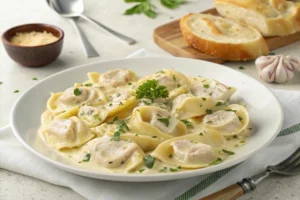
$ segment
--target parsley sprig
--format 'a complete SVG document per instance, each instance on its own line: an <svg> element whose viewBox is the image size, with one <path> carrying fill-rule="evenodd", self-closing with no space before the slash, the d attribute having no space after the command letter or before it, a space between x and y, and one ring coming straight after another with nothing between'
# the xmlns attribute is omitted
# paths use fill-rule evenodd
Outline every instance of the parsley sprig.
<svg viewBox="0 0 300 200"><path fill-rule="evenodd" d="M142 13L151 18L155 18L157 16L157 12L154 10L154 6L151 0L123 0L127 3L137 3L137 4L130 8L126 10L124 14L127 15L140 14ZM182 4L185 3L186 0L160 0L161 5L162 5L167 8L172 9L174 9L178 7Z"/></svg>
<svg viewBox="0 0 300 200"><path fill-rule="evenodd" d="M169 91L168 91L166 86L161 85L160 86L158 81L153 79L154 80L149 80L139 86L136 92L136 98L139 99L146 98L144 99L149 99L153 102L155 99L160 98L167 98L169 95Z"/></svg>
<svg viewBox="0 0 300 200"><path fill-rule="evenodd" d="M153 168L154 164L156 160L156 158L151 156L152 155L148 155L143 158L145 166L150 169Z"/></svg>

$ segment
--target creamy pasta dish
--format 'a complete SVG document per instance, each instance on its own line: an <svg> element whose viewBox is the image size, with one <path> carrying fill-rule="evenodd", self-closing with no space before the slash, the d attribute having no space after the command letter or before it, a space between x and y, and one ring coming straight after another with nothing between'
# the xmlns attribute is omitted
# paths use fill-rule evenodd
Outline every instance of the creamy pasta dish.
<svg viewBox="0 0 300 200"><path fill-rule="evenodd" d="M172 69L165 69L146 77L138 78L133 71L125 69L115 69L102 74L95 72L88 73L88 80L82 83L76 83L62 92L52 94L47 103L47 108L41 117L42 124L39 130L39 136L45 144L49 146L71 161L83 168L103 172L141 174L170 173L197 169L219 164L234 154L237 148L245 144L245 139L249 134L249 115L244 105L230 103L230 98L237 89L225 85L215 80L198 76L194 77L187 76Z"/></svg>

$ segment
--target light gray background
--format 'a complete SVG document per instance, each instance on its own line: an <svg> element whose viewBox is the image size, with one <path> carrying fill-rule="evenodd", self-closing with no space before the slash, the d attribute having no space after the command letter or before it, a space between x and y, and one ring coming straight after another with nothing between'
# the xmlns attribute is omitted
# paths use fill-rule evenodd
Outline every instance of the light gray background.
<svg viewBox="0 0 300 200"><path fill-rule="evenodd" d="M157 4L159 15L156 19L150 19L142 15L132 16L126 16L122 15L125 9L133 5L124 3L123 0L85 0L86 14L110 26L110 27L136 39L139 42L131 47L105 34L98 28L82 20L80 24L89 39L101 56L96 58L85 58L81 45L76 33L71 25L67 20L60 17L47 7L46 0L0 0L0 31L1 35L8 28L21 24L39 22L47 23L59 26L65 31L65 41L63 51L61 55L57 61L48 66L40 68L25 68L13 62L7 55L1 42L0 47L0 79L3 83L0 87L0 127L9 123L9 114L12 106L15 101L22 92L35 83L32 79L34 77L41 79L59 71L79 65L99 61L123 58L141 48L145 48L149 51L161 55L169 56L169 54L159 48L153 41L152 36L154 28L160 25L175 19L189 12L197 12L213 7L213 0L194 0L175 10L170 10L163 8L158 4L158 0L151 0ZM65 199L80 200L85 199L69 189L54 185L29 177L0 169L0 200L13 199L43 199L47 200L58 199ZM258 200L285 199L298 200L300 196L300 176L293 177L273 177L269 178L262 183L257 190L241 198L243 200L249 199ZM226 63L225 65L239 70L238 67L242 65L246 68L243 72L258 79L258 75L253 61L240 63ZM294 80L286 84L266 84L271 88L278 88L292 90L300 90L300 73L295 75ZM291 55L300 58L300 42L274 51L277 54ZM21 93L13 93L14 90L19 90Z"/></svg>

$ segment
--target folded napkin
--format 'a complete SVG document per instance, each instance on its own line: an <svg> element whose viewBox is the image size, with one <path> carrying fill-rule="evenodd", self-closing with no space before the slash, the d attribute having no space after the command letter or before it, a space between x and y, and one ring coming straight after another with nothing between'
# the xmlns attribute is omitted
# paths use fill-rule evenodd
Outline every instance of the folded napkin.
<svg viewBox="0 0 300 200"><path fill-rule="evenodd" d="M211 193L221 189L240 180L245 177L253 175L265 169L268 164L276 164L285 158L295 150L300 144L300 114L300 91L294 91L272 90L279 100L283 108L285 118L283 128L279 135L282 136L277 138L267 147L251 158L236 166L209 175L173 181L142 183L130 183L107 181L88 178L73 174L54 167L34 155L25 149L17 140L13 135L11 128L8 126L0 129L0 168L5 169L37 178L54 184L69 187L87 199L98 200L114 199L123 200L135 200L142 199L147 200L162 199L166 200L176 199L180 200L187 199L198 199ZM129 57L146 56L153 55L144 50L140 50Z"/></svg>

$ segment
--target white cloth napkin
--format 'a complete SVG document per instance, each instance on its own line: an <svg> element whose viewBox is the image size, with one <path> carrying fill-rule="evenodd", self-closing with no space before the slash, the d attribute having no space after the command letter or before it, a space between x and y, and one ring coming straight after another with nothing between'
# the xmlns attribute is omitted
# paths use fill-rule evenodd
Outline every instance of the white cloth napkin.
<svg viewBox="0 0 300 200"><path fill-rule="evenodd" d="M106 181L83 177L59 169L52 166L35 156L24 148L17 140L14 136L9 126L0 129L0 168L16 172L30 176L58 185L68 187L88 199L97 200L117 199L120 200L135 200L142 199L147 200L176 199L198 199L220 189L263 170L267 165L279 162L293 152L300 144L299 124L300 120L300 92L294 91L272 90L279 99L283 107L285 117L283 134L295 133L278 138L270 145L259 153L231 170L224 170L211 175L173 181L145 183L130 183ZM149 56L148 52L144 50L140 50L129 57L145 56Z"/></svg>

